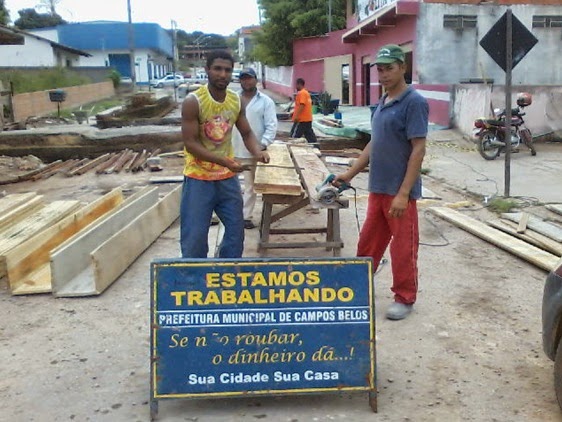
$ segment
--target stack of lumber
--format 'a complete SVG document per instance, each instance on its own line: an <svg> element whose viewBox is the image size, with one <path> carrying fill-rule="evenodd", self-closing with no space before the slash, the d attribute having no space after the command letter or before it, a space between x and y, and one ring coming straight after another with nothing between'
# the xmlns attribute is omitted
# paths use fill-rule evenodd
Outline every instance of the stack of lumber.
<svg viewBox="0 0 562 422"><path fill-rule="evenodd" d="M7 252L4 256L9 287L12 294L46 293L51 291L50 255L51 251L97 219L123 202L123 196L120 188L117 188L95 201L83 207L40 232L35 234Z"/></svg>
<svg viewBox="0 0 562 422"><path fill-rule="evenodd" d="M86 158L82 159L57 160L42 167L17 176L2 180L0 184L5 184L16 183L26 181L36 181L49 178L55 175L72 176L78 176L86 173L92 171L98 174L109 174L123 172L135 172L142 171L146 168L148 159L154 157L158 156L161 150L157 149L151 152L146 150L138 152L128 149L119 152L111 153L107 153L93 159Z"/></svg>
<svg viewBox="0 0 562 422"><path fill-rule="evenodd" d="M11 225L0 232L0 277L7 275L6 259L6 255L12 250L23 242L47 229L72 213L76 212L81 206L80 201L54 201L34 213Z"/></svg>
<svg viewBox="0 0 562 422"><path fill-rule="evenodd" d="M179 216L181 193L180 185L162 199L158 199L158 187L146 187L128 198L122 205L62 244L52 252L51 261L53 295L60 297L99 295L121 275L136 258L150 246Z"/></svg>
<svg viewBox="0 0 562 422"><path fill-rule="evenodd" d="M257 164L254 188L257 193L266 194L273 194L297 196L302 195L303 191L300 180L286 143L274 143L268 147L268 153L271 161L267 164L259 163Z"/></svg>
<svg viewBox="0 0 562 422"><path fill-rule="evenodd" d="M547 271L552 270L558 263L562 254L562 226L554 223L548 222L527 213L508 213L502 214L502 218L489 221L485 223L467 216L462 213L446 207L433 207L428 210L436 215L469 232Z"/></svg>
<svg viewBox="0 0 562 422"><path fill-rule="evenodd" d="M89 204L84 205L77 201L55 201L43 206L41 197L34 193L13 195L0 199L0 221L5 222L0 232L0 277L6 277L11 293L17 295L52 292L56 296L84 296L100 294L120 276L135 259L179 217L181 190L181 185L160 200L157 187L147 187L124 199L121 188L117 188ZM12 210L19 210L22 214L14 214ZM35 212L22 212L26 208Z"/></svg>

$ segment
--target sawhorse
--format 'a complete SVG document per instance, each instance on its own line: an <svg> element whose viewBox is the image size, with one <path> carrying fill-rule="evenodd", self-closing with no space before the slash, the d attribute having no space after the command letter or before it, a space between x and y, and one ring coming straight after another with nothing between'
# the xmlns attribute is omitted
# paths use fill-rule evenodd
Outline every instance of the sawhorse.
<svg viewBox="0 0 562 422"><path fill-rule="evenodd" d="M327 251L332 251L334 256L339 256L344 245L341 238L339 209L344 208L348 208L350 202L345 198L340 198L335 203L328 205L321 204L311 199L304 194L300 196L294 196L274 194L262 194L263 202L262 215L259 227L260 237L258 244L258 253L263 254L267 249L312 248L325 247ZM309 228L271 228L271 224L309 205L311 205L315 208L327 210L327 219L325 227ZM317 233L326 233L326 238L324 242L319 241L309 242L274 242L270 241L270 235L295 234L314 234ZM273 215L273 205L285 205L287 206Z"/></svg>

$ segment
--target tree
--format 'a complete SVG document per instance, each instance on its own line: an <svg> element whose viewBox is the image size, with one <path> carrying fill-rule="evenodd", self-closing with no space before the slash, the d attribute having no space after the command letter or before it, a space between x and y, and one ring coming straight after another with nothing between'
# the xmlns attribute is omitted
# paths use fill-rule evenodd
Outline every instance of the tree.
<svg viewBox="0 0 562 422"><path fill-rule="evenodd" d="M47 10L50 15L53 16L58 16L55 9L57 4L62 0L40 0L40 3L35 7L38 9L43 9Z"/></svg>
<svg viewBox="0 0 562 422"><path fill-rule="evenodd" d="M9 11L6 9L4 0L0 0L0 24L5 25L9 24L10 20Z"/></svg>
<svg viewBox="0 0 562 422"><path fill-rule="evenodd" d="M322 35L327 33L329 24L328 5L327 0L258 0L265 21L262 25L262 30L254 35L255 47L254 55L262 62L267 65L275 66L292 65L292 45L294 39ZM333 31L345 28L346 21L345 10L345 0L332 0L332 6L331 27Z"/></svg>
<svg viewBox="0 0 562 422"><path fill-rule="evenodd" d="M62 17L57 14L53 15L49 14L42 14L38 13L35 9L29 8L28 9L24 9L17 11L20 17L14 22L15 26L23 30L28 29L33 29L40 28L51 27L67 23Z"/></svg>

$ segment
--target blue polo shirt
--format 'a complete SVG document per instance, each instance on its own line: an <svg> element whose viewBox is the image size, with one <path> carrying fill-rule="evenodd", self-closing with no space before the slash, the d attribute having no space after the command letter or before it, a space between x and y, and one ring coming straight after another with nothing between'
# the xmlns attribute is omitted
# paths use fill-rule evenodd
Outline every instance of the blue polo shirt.
<svg viewBox="0 0 562 422"><path fill-rule="evenodd" d="M397 194L405 176L408 161L412 151L411 138L425 138L428 130L428 121L429 107L425 98L410 86L399 97L384 105L386 95L382 97L380 103L372 115L371 120L371 139L369 185L369 192L393 195ZM410 193L410 199L421 199L421 174L416 181Z"/></svg>

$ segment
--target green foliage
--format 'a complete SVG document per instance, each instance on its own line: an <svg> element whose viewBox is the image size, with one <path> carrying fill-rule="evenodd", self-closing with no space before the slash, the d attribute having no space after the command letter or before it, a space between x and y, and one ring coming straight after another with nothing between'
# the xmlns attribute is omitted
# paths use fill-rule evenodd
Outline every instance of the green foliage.
<svg viewBox="0 0 562 422"><path fill-rule="evenodd" d="M258 0L260 6L263 11L264 20L261 33L257 33L255 37L255 56L266 65L275 66L283 66L292 65L293 59L292 45L294 39L327 34L329 25L328 4L327 0ZM346 20L346 0L332 0L332 12L331 27L332 31L345 28Z"/></svg>
<svg viewBox="0 0 562 422"><path fill-rule="evenodd" d="M119 86L121 79L121 75L117 70L113 69L109 74L108 76L109 78L112 82L114 88L117 89Z"/></svg>
<svg viewBox="0 0 562 422"><path fill-rule="evenodd" d="M326 91L323 91L319 93L318 98L318 103L320 110L323 114L329 114L329 111L331 107L331 94Z"/></svg>
<svg viewBox="0 0 562 422"><path fill-rule="evenodd" d="M55 13L55 14L44 13L40 14L35 9L29 8L28 9L24 9L17 11L20 17L14 22L15 26L23 30L28 29L32 29L49 27L58 26L56 25L67 23L62 17Z"/></svg>
<svg viewBox="0 0 562 422"><path fill-rule="evenodd" d="M0 0L0 24L5 25L9 24L10 22L10 18L8 9L5 6L5 0Z"/></svg>
<svg viewBox="0 0 562 422"><path fill-rule="evenodd" d="M28 71L14 70L0 71L0 78L6 87L10 86L9 82L13 83L15 94L75 86L91 83L90 79L80 75L65 68L49 68L47 69Z"/></svg>
<svg viewBox="0 0 562 422"><path fill-rule="evenodd" d="M505 213L509 212L518 207L518 205L516 201L509 199L501 198L493 198L488 204L488 209L496 213Z"/></svg>

